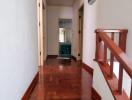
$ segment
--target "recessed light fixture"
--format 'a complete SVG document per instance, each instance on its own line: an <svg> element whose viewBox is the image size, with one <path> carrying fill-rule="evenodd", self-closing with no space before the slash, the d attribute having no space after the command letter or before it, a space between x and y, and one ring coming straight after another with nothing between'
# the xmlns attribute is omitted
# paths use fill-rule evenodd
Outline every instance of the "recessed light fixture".
<svg viewBox="0 0 132 100"><path fill-rule="evenodd" d="M88 0L88 2L91 6L96 0Z"/></svg>

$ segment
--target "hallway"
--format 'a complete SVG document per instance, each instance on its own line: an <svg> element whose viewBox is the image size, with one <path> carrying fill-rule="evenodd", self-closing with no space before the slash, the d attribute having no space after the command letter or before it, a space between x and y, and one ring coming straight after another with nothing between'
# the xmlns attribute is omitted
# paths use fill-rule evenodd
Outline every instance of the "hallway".
<svg viewBox="0 0 132 100"><path fill-rule="evenodd" d="M38 84L35 88L29 100L39 100L37 94L41 94L44 95L44 100L92 100L91 97L92 78L92 75L83 68L82 69L82 64L80 64L76 62L73 60L60 60L53 58L49 58L46 62L45 66L44 64L44 68L45 69L40 69L41 72L43 70L43 74L42 77L44 82L42 87L44 87L44 94L40 93L40 91L38 89ZM40 84L42 83L37 83Z"/></svg>

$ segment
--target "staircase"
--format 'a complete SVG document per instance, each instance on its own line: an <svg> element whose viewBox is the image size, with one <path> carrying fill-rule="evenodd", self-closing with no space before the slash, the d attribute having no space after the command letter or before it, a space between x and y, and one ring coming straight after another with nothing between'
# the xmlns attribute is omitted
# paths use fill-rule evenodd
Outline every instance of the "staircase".
<svg viewBox="0 0 132 100"><path fill-rule="evenodd" d="M131 79L132 77L132 65L131 61L130 61L125 53L126 51L126 42L128 30L126 29L108 29L110 30L102 29L97 29L96 32L96 55L95 60L98 64L101 70L108 85L115 100L132 100L132 88L131 86L130 96L129 98L123 88L123 70L125 70L127 74L128 74ZM117 67L113 65L115 64L113 63L118 62L119 64L119 78L117 78L117 77L113 71L114 67Z"/></svg>

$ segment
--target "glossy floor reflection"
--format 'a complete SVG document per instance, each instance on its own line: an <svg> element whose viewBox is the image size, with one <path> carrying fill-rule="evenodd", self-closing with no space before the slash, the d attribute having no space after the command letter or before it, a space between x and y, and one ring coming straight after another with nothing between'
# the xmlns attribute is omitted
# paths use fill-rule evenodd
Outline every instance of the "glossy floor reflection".
<svg viewBox="0 0 132 100"><path fill-rule="evenodd" d="M92 80L92 76L82 68L82 64L78 63L73 60L62 60L52 59L48 59L45 65L45 66L40 69L41 73L39 82L33 92L29 100L91 100L91 92Z"/></svg>

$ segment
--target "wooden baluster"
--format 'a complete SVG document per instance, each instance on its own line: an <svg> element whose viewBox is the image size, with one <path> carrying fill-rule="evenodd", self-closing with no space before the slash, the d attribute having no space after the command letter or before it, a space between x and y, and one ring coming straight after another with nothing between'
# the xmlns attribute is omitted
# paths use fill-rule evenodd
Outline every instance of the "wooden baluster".
<svg viewBox="0 0 132 100"><path fill-rule="evenodd" d="M131 81L131 85L130 96L130 100L132 100L132 79Z"/></svg>
<svg viewBox="0 0 132 100"><path fill-rule="evenodd" d="M104 62L104 42L102 41L99 42L98 55L98 59L100 62Z"/></svg>
<svg viewBox="0 0 132 100"><path fill-rule="evenodd" d="M95 59L98 60L98 55L99 43L99 36L97 32L96 34L96 52Z"/></svg>
<svg viewBox="0 0 132 100"><path fill-rule="evenodd" d="M119 77L118 86L118 90L119 94L122 94L122 89L123 77L123 68L120 63L119 72Z"/></svg>
<svg viewBox="0 0 132 100"><path fill-rule="evenodd" d="M119 36L119 46L125 53L126 51L126 43L127 33L120 33Z"/></svg>
<svg viewBox="0 0 132 100"><path fill-rule="evenodd" d="M100 61L102 57L101 56L101 50L102 52L101 47L101 40L97 32L96 34L96 60L99 61Z"/></svg>
<svg viewBox="0 0 132 100"><path fill-rule="evenodd" d="M104 46L104 61L107 62L107 47L105 43Z"/></svg>
<svg viewBox="0 0 132 100"><path fill-rule="evenodd" d="M120 33L119 36L119 46L125 53L126 51L126 38L127 34L125 33ZM119 94L122 94L122 90L123 76L123 67L120 63L119 68L119 75L118 88Z"/></svg>
<svg viewBox="0 0 132 100"><path fill-rule="evenodd" d="M113 69L114 61L114 57L112 53L110 55L110 76L112 79L113 75ZM114 31L111 35L111 38L114 42Z"/></svg>

